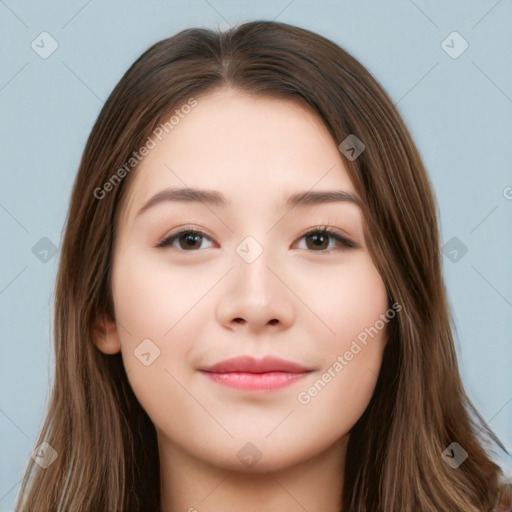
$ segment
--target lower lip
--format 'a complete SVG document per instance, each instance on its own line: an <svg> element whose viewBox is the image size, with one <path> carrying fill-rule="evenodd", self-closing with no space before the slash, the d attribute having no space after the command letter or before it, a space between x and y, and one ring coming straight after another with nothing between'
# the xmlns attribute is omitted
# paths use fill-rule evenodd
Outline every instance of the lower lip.
<svg viewBox="0 0 512 512"><path fill-rule="evenodd" d="M262 373L233 372L221 373L203 372L211 379L216 382L230 387L245 390L266 390L270 391L280 389L300 380L310 372L300 373L272 372Z"/></svg>

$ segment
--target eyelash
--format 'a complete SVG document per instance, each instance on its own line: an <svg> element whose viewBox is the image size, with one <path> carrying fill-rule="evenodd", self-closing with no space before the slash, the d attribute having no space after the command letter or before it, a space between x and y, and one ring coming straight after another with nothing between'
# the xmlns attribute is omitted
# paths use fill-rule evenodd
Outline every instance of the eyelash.
<svg viewBox="0 0 512 512"><path fill-rule="evenodd" d="M332 229L327 226L318 226L309 230L300 237L299 240L311 235L316 234L327 235L339 243L342 247L314 251L316 250L305 249L309 252L330 253L333 251L353 248L357 247L354 243L348 239L340 235ZM184 229L160 241L155 247L159 248L171 246L173 242L185 234L198 235L203 237L211 241L211 237L206 233L197 229ZM197 252L202 249L185 250L180 248L178 251L183 252Z"/></svg>

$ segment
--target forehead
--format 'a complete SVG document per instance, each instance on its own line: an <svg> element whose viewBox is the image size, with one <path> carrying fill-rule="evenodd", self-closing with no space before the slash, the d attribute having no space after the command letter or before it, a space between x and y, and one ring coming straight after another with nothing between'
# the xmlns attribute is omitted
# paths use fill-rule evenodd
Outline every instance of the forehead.
<svg viewBox="0 0 512 512"><path fill-rule="evenodd" d="M231 90L223 89L198 98L196 107L187 114L165 135L139 164L129 188L126 214L132 219L143 204L152 196L165 188L201 188L220 191L227 199L228 206L246 205L251 202L270 205L283 204L283 198L294 192L313 190L339 190L355 192L336 143L323 123L308 107L293 100L250 95Z"/></svg>

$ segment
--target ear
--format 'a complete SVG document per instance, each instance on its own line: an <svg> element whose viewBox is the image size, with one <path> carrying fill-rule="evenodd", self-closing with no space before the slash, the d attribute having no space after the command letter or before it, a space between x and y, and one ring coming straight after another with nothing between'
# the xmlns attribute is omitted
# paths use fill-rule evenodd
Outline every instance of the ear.
<svg viewBox="0 0 512 512"><path fill-rule="evenodd" d="M119 353L121 349L121 345L115 322L113 318L108 313L104 313L102 317L99 319L97 324L94 329L94 343L99 350L106 354L114 354Z"/></svg>

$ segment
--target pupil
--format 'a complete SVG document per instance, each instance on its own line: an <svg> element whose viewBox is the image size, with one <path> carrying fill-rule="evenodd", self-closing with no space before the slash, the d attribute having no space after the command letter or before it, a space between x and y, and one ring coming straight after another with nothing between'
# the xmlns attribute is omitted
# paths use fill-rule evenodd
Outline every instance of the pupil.
<svg viewBox="0 0 512 512"><path fill-rule="evenodd" d="M196 242L197 244L197 242L201 235L190 233L186 235L185 236L185 242L188 247L193 247Z"/></svg>
<svg viewBox="0 0 512 512"><path fill-rule="evenodd" d="M313 240L313 243L316 248L323 247L325 244L326 237L325 237L322 235L311 235L311 239Z"/></svg>
<svg viewBox="0 0 512 512"><path fill-rule="evenodd" d="M191 233L187 233L189 234L184 235L185 241L185 245L188 245L189 248L197 244L198 240L200 239L202 235ZM327 239L324 235L320 235L316 234L317 235L310 235L309 238L313 241L313 245L317 248L321 248L325 246L325 243Z"/></svg>

